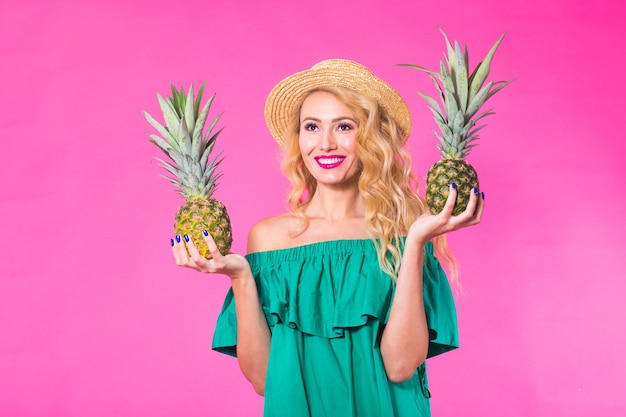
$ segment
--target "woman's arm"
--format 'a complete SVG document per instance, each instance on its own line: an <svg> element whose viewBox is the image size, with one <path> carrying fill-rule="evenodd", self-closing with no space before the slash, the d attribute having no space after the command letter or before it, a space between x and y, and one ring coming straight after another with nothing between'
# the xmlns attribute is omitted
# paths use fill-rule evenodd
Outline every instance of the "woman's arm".
<svg viewBox="0 0 626 417"><path fill-rule="evenodd" d="M244 256L233 254L221 255L213 239L208 235L205 239L213 259L206 259L199 254L191 239L183 244L183 239L173 247L173 253L177 264L207 273L218 273L227 275L231 280L235 301L237 320L237 356L240 367L244 375L252 384L256 392L260 395L264 394L267 365L269 356L270 332L260 304L256 284L249 265ZM185 245L189 252L188 256Z"/></svg>
<svg viewBox="0 0 626 417"><path fill-rule="evenodd" d="M394 298L389 317L381 338L381 352L387 375L391 382L401 382L412 377L415 370L426 358L428 347L428 329L424 309L422 277L422 266L424 258L423 246L413 239L409 240L407 236L402 262L397 281Z"/></svg>
<svg viewBox="0 0 626 417"><path fill-rule="evenodd" d="M381 337L381 352L389 381L400 382L412 377L416 368L425 361L428 351L429 335L424 308L423 289L423 281L424 245L438 235L479 223L484 209L484 200L473 192L466 210L458 216L451 216L456 198L456 189L451 187L447 202L442 212L437 215L426 214L417 219L408 231L393 302L388 321Z"/></svg>
<svg viewBox="0 0 626 417"><path fill-rule="evenodd" d="M260 395L264 395L265 384L271 337L268 325L260 304L256 284L252 273L248 270L245 276L232 280L232 286L234 294L238 327L237 332L237 355L240 367L244 375L252 384L256 392Z"/></svg>

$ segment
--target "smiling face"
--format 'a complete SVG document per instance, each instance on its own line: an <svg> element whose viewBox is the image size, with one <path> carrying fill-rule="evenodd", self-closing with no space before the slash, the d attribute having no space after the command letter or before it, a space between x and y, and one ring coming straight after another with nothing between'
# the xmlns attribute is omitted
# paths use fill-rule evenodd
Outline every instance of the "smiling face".
<svg viewBox="0 0 626 417"><path fill-rule="evenodd" d="M356 149L358 126L354 112L334 95L327 92L319 91L311 94L305 99L301 107L300 116L299 145L303 162L318 184L339 185L349 183L360 171L360 162L356 153Z"/></svg>

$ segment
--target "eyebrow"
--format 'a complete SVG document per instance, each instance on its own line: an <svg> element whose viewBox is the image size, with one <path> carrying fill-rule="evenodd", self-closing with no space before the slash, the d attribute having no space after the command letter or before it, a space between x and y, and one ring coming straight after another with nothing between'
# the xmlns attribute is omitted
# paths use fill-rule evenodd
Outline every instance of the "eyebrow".
<svg viewBox="0 0 626 417"><path fill-rule="evenodd" d="M342 117L338 117L331 120L332 123L338 122L344 120L348 120L354 122L352 123L356 123L356 120L348 116L340 116ZM303 122L309 120L314 121L320 123L322 122L322 120L318 118L310 116L304 118L301 122Z"/></svg>

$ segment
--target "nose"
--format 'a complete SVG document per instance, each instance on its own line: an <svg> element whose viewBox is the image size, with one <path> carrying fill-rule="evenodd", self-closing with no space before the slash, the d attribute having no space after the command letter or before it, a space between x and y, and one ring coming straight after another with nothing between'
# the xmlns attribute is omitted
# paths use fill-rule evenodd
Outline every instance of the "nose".
<svg viewBox="0 0 626 417"><path fill-rule="evenodd" d="M324 130L321 136L321 140L320 142L319 149L323 151L329 151L337 148L337 147L334 135L332 131L333 130Z"/></svg>

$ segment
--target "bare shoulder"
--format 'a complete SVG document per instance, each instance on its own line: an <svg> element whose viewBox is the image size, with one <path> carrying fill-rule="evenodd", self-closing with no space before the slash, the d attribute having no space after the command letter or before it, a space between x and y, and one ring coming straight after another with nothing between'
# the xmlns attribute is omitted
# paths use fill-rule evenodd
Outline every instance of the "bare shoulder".
<svg viewBox="0 0 626 417"><path fill-rule="evenodd" d="M297 217L290 213L283 214L266 218L256 223L251 229L248 236L248 245L247 252L249 253L280 249L290 246L291 238L291 233L295 224L298 220Z"/></svg>

